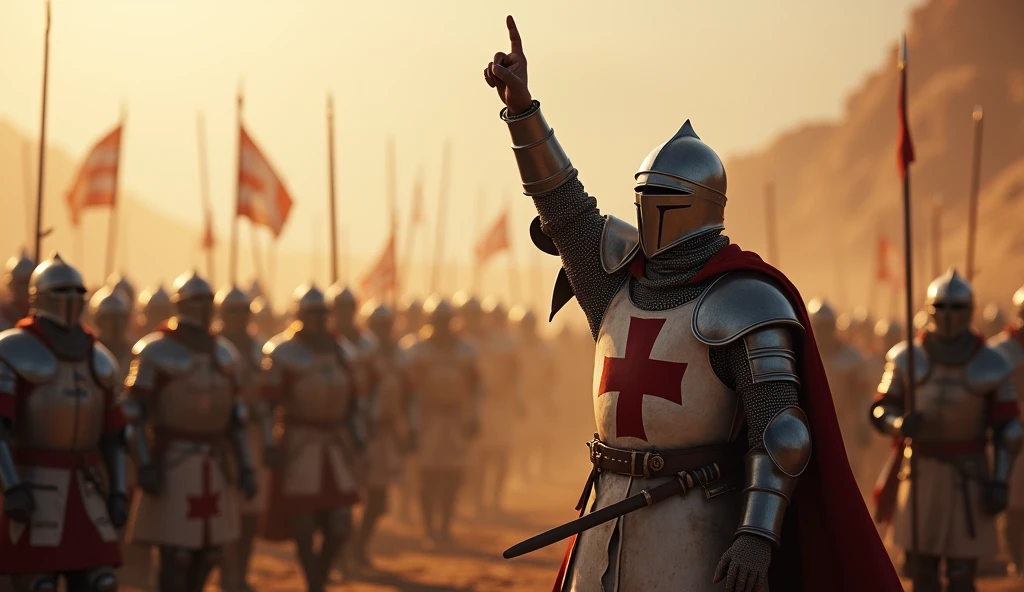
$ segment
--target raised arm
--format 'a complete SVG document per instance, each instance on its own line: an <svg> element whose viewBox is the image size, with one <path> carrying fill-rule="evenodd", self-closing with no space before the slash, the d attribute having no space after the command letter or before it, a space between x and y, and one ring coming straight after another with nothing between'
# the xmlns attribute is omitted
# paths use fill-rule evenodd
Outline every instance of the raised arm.
<svg viewBox="0 0 1024 592"><path fill-rule="evenodd" d="M513 19L510 15L507 19L511 48L510 53L498 52L484 70L485 81L497 91L505 107L501 112L501 119L507 123L525 194L532 197L539 213L544 233L551 238L558 250L568 279L595 335L607 306L625 277L625 271L618 267L603 265L601 254L607 220L598 210L596 200L586 193L578 175L540 110L540 102L534 101L528 87L527 64L520 35Z"/></svg>

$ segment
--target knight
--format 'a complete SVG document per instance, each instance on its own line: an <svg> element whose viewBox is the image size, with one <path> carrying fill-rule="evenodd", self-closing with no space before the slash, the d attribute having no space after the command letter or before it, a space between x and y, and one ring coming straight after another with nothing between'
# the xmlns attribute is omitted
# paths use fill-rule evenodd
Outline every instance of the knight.
<svg viewBox="0 0 1024 592"><path fill-rule="evenodd" d="M916 461L915 474L907 475L907 462L891 462L879 495L878 517L885 522L892 516L896 545L907 552L907 566L917 563L919 592L941 592L940 565L945 560L946 592L974 592L978 559L994 556L998 551L995 517L1007 507L1010 471L1024 436L1018 417L1018 405L1011 381L1011 364L970 327L975 305L971 285L953 269L929 284L925 303L930 322L909 348L904 341L890 350L870 417L877 431L900 442L893 453L893 461L903 461L911 456L904 450L908 445ZM912 481L915 485L918 521L916 550L913 546L912 513L908 491ZM906 394L912 380L915 388L915 407L907 411ZM991 444L994 462L990 464L985 453Z"/></svg>
<svg viewBox="0 0 1024 592"><path fill-rule="evenodd" d="M1012 381L1019 406L1024 404L1024 286L1013 294L1012 302L1014 309L1013 316L999 333L989 340L989 345L1003 355L1012 365ZM1009 483L1007 517L1005 534L1017 577L1024 575L1024 455L1018 455L1013 466Z"/></svg>
<svg viewBox="0 0 1024 592"><path fill-rule="evenodd" d="M426 323L418 338L408 349L409 373L416 378L413 387L419 414L419 439L418 458L420 506L427 546L448 544L451 540L451 524L457 499L469 461L471 444L479 432L481 383L476 348L455 330L455 310L446 299L433 295L424 305Z"/></svg>
<svg viewBox="0 0 1024 592"><path fill-rule="evenodd" d="M115 272L108 277L106 285L110 287L115 291L118 292L127 304L129 309L129 315L134 317L134 308L137 296L135 287L124 274Z"/></svg>
<svg viewBox="0 0 1024 592"><path fill-rule="evenodd" d="M252 298L236 287L217 292L214 302L218 318L216 332L218 336L231 344L239 354L239 398L248 407L249 417L247 432L249 449L252 455L252 465L257 471L257 492L253 498L240 501L240 538L225 547L221 560L221 588L227 592L249 592L253 590L246 580L260 517L266 508L267 492L266 472L261 469L274 465L278 457L273 432L274 420L269 402L263 397L259 381L261 371L263 342L252 330Z"/></svg>
<svg viewBox="0 0 1024 592"><path fill-rule="evenodd" d="M20 256L13 256L7 261L4 278L6 290L6 299L0 303L0 331L12 328L21 319L27 316L29 311L29 288L30 278L36 266L34 262L23 249Z"/></svg>
<svg viewBox="0 0 1024 592"><path fill-rule="evenodd" d="M810 320L832 393L849 462L863 494L870 491L878 470L878 466L866 466L865 452L872 440L870 423L865 420L867 410L871 403L872 383L866 372L866 359L852 342L840 336L837 326L837 316L833 307L823 298L814 298L806 305ZM855 323L850 326L861 332L860 325Z"/></svg>
<svg viewBox="0 0 1024 592"><path fill-rule="evenodd" d="M122 375L118 377L119 383L123 381L130 365L132 344L127 338L127 331L131 316L131 312L125 294L116 290L108 285L97 290L89 301L89 315L92 327L98 340L113 354L118 362Z"/></svg>
<svg viewBox="0 0 1024 592"><path fill-rule="evenodd" d="M193 270L176 278L171 299L173 315L133 346L133 358L125 384L132 417L139 493L134 502L126 539L133 544L155 546L159 551L159 591L164 592L201 592L212 569L218 564L222 547L240 538L239 496L252 500L258 487L247 434L248 408L239 397L241 355L228 340L213 334L214 295L210 285Z"/></svg>
<svg viewBox="0 0 1024 592"><path fill-rule="evenodd" d="M263 347L263 376L261 381L264 395L281 413L283 430L279 440L282 461L272 471L269 507L263 534L270 540L293 539L309 592L321 592L326 584L335 559L351 535L353 506L359 502L358 485L365 463L366 433L356 398L357 380L351 364L351 349L340 343L328 327L329 310L323 292L311 284L296 288L292 302L293 325L271 339ZM314 538L318 533L323 537L319 549L314 549Z"/></svg>
<svg viewBox="0 0 1024 592"><path fill-rule="evenodd" d="M611 216L602 216L530 92L522 40L511 16L507 18L512 52L498 52L484 70L484 78L506 105L499 114L508 127L525 194L532 197L540 216L530 231L536 245L562 259L553 299L553 314L575 294L597 343L593 395L597 434L590 444L591 473L577 508L586 513L608 508L621 514L576 536L556 581L556 590L737 591L903 590L857 490L846 459L832 400L803 300L783 274L736 246L723 234L727 176L720 158L697 135L689 121L643 160L633 182L638 228ZM655 503L649 492L660 486L680 492ZM645 506L633 512L618 503L627 499Z"/></svg>
<svg viewBox="0 0 1024 592"><path fill-rule="evenodd" d="M162 284L153 289L143 290L139 295L136 309L136 316L134 326L134 332L139 338L150 334L171 317L173 313L171 297Z"/></svg>
<svg viewBox="0 0 1024 592"><path fill-rule="evenodd" d="M79 321L86 304L84 283L79 272L56 254L36 268L29 281L29 314L13 329L0 333L0 484L3 490L3 512L0 521L0 573L10 574L16 592L56 592L61 575L69 592L113 592L118 589L114 570L121 562L118 531L129 515L125 483L125 417L117 399L119 371L116 358Z"/></svg>
<svg viewBox="0 0 1024 592"><path fill-rule="evenodd" d="M358 305L355 293L342 283L336 283L329 287L325 295L330 311L329 329L350 348L350 364L355 372L357 395L365 395L372 390L377 379L373 363L376 345L372 337L364 332L357 326L356 319Z"/></svg>
<svg viewBox="0 0 1024 592"><path fill-rule="evenodd" d="M400 322L398 325L399 334L403 337L407 335L416 335L423 326L423 302L417 298L413 298L404 303L399 312Z"/></svg>
<svg viewBox="0 0 1024 592"><path fill-rule="evenodd" d="M500 300L493 296L485 299L480 308L484 321L481 336L476 342L482 383L481 396L481 422L479 439L474 445L475 465L478 469L473 472L476 507L481 512L496 513L501 511L512 449L516 441L516 425L525 413L519 386L521 370L530 370L521 367L517 343L509 331L507 310Z"/></svg>
<svg viewBox="0 0 1024 592"><path fill-rule="evenodd" d="M353 544L353 558L362 566L370 566L368 547L380 518L389 510L389 491L403 476L406 456L417 446L417 405L413 396L412 377L409 372L407 352L399 345L395 329L396 314L388 305L368 303L369 313L366 317L366 324L376 343L374 359L379 378L375 388L368 394L366 423L369 440L368 449L372 451L374 458L368 469L365 486L366 492L364 511Z"/></svg>
<svg viewBox="0 0 1024 592"><path fill-rule="evenodd" d="M520 472L529 478L545 474L552 468L551 447L548 442L549 435L560 431L560 408L555 389L558 383L560 371L555 350L539 331L537 317L533 310L522 306L512 308L509 317L517 335L519 364L523 370L520 374L518 399L522 402L526 415L521 425L522 432L517 439L525 448L520 454Z"/></svg>

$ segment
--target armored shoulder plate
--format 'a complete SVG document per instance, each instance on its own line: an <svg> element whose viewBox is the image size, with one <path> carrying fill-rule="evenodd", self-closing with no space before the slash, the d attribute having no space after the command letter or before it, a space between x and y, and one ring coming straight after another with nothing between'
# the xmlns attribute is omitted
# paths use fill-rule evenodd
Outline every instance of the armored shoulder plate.
<svg viewBox="0 0 1024 592"><path fill-rule="evenodd" d="M1007 358L1013 367L1020 364L1024 364L1024 345L1014 335L1007 331L1003 331L992 337L988 342L989 345ZM1024 385L1015 385L1018 389Z"/></svg>
<svg viewBox="0 0 1024 592"><path fill-rule="evenodd" d="M313 359L311 352L291 335L287 333L283 333L276 336L266 343L263 349L264 355L270 360L272 365L278 366L289 373L299 373L307 371L312 365Z"/></svg>
<svg viewBox="0 0 1024 592"><path fill-rule="evenodd" d="M787 325L803 330L796 312L784 293L766 276L752 272L734 272L722 275L698 298L693 315L692 328L695 335L700 341L710 346L721 346L732 342L761 327L777 325Z"/></svg>
<svg viewBox="0 0 1024 592"><path fill-rule="evenodd" d="M233 344L225 338L217 336L216 339L216 348L214 353L217 365L225 374L237 380L240 371L239 362L241 359L241 355Z"/></svg>
<svg viewBox="0 0 1024 592"><path fill-rule="evenodd" d="M984 394L990 393L997 389L1001 383L1009 379L1012 369L1010 362L1004 355L988 345L983 345L978 352L968 363L966 369L966 378L968 386L973 393Z"/></svg>
<svg viewBox="0 0 1024 592"><path fill-rule="evenodd" d="M615 216L607 215L601 237L600 254L602 267L607 274L615 274L630 262L640 246L638 229Z"/></svg>
<svg viewBox="0 0 1024 592"><path fill-rule="evenodd" d="M105 389L113 389L119 381L120 373L118 361L111 351L98 341L94 343L93 352L93 360L92 365L94 376Z"/></svg>
<svg viewBox="0 0 1024 592"><path fill-rule="evenodd" d="M902 341L890 349L886 356L887 361L892 361L896 368L903 376L907 376L909 372L908 362L909 358L906 341ZM916 374L915 384L920 384L924 382L930 373L930 362L927 357L926 353L921 345L915 342L914 349L915 374Z"/></svg>
<svg viewBox="0 0 1024 592"><path fill-rule="evenodd" d="M15 328L0 333L0 359L4 362L21 378L33 384L39 384L47 382L55 376L57 369L57 358L43 342L29 332L19 328Z"/></svg>
<svg viewBox="0 0 1024 592"><path fill-rule="evenodd" d="M153 364L160 372L173 376L179 376L188 372L193 368L194 362L193 354L183 345L172 338L160 332L156 332L148 335L139 340L132 349L133 355L143 361Z"/></svg>

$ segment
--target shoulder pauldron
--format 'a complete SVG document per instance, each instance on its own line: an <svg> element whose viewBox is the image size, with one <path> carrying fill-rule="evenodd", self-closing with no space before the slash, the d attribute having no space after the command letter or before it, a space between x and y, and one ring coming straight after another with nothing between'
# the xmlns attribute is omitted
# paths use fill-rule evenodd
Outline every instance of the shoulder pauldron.
<svg viewBox="0 0 1024 592"><path fill-rule="evenodd" d="M156 333L145 337L133 347L133 352L142 362L151 364L162 373L172 376L179 376L191 370L195 361L192 352L183 345L172 338L162 334Z"/></svg>
<svg viewBox="0 0 1024 592"><path fill-rule="evenodd" d="M966 380L971 391L980 394L987 394L997 389L1002 382L1008 379L1012 371L1012 366L1005 356L989 346L983 345L978 352L968 363L966 369Z"/></svg>
<svg viewBox="0 0 1024 592"><path fill-rule="evenodd" d="M728 344L759 328L776 325L787 325L799 329L803 328L792 305L782 291L766 276L753 272L732 272L721 276L699 297L694 310L692 325L695 336L702 342L710 346L720 346Z"/></svg>
<svg viewBox="0 0 1024 592"><path fill-rule="evenodd" d="M57 358L43 342L30 333L21 328L8 330L0 334L0 360L6 363L21 378L33 384L45 383L53 378L57 370Z"/></svg>
<svg viewBox="0 0 1024 592"><path fill-rule="evenodd" d="M608 215L605 219L605 223L602 233L600 247L600 254L602 267L606 273L613 274L625 267L632 259L639 247L639 236L637 228L614 216Z"/></svg>

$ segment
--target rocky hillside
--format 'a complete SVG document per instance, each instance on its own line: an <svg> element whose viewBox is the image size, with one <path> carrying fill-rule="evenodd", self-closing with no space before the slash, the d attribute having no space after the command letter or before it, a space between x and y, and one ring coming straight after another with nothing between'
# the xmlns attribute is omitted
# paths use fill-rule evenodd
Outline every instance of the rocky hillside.
<svg viewBox="0 0 1024 592"><path fill-rule="evenodd" d="M916 239L919 245L916 280L920 287L933 272L927 249L933 200L937 194L943 195L942 264L964 266L974 106L984 106L984 128L980 225L976 282L982 301L1008 302L1012 292L1024 283L1024 39L1024 3L1017 0L934 0L912 13L909 28L909 117L918 160L911 167ZM810 124L783 134L761 152L736 156L728 160L730 208L762 213L764 183L775 182L780 241L779 263L796 281L807 297L822 292L847 307L874 301L876 310L884 315L890 299L884 288L873 293L868 286L874 264L877 235L886 234L895 245L902 245L901 187L896 168L898 74L896 68L897 43L895 39L885 61L850 95L841 121ZM765 232L760 216L731 220L732 234L753 247L763 249Z"/></svg>

